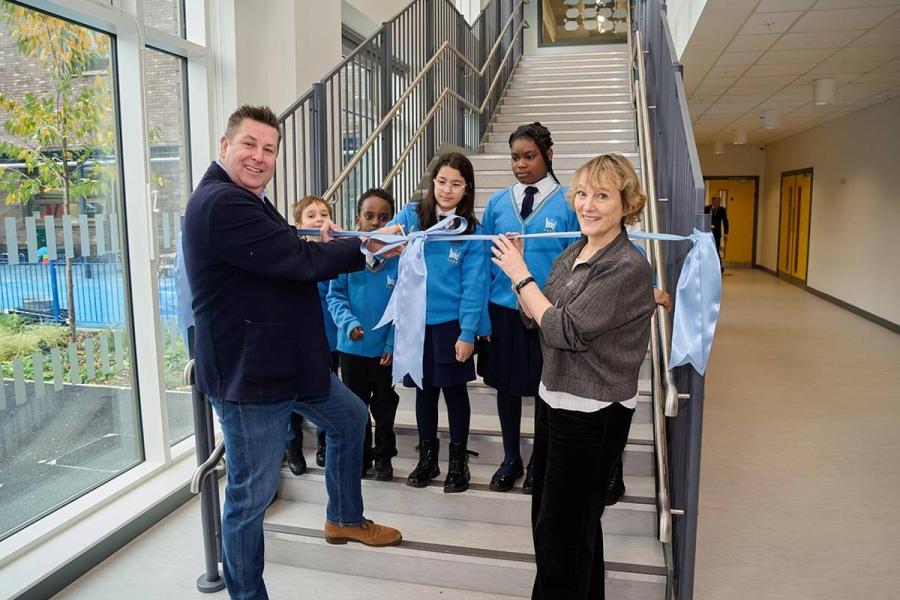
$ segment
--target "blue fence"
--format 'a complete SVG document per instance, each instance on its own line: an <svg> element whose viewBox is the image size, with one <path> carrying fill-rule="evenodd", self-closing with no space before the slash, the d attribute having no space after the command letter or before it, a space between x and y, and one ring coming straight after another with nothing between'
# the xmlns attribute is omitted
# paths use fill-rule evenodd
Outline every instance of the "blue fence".
<svg viewBox="0 0 900 600"><path fill-rule="evenodd" d="M70 305L67 292L65 261L50 261L36 263L0 264L0 311L17 313L30 318L65 323ZM120 263L88 258L77 258L72 261L73 289L76 326L103 328L125 323L124 275ZM177 307L174 278L170 271L160 272L158 289L161 318L175 320Z"/></svg>

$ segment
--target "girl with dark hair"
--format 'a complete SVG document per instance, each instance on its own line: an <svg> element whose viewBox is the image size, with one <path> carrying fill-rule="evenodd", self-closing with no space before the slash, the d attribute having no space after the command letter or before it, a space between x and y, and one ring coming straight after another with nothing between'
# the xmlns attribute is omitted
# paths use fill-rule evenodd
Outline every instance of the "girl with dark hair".
<svg viewBox="0 0 900 600"><path fill-rule="evenodd" d="M416 417L419 436L419 461L407 480L409 486L423 487L440 474L438 463L439 445L437 437L439 395L442 390L447 405L450 433L449 466L444 488L445 493L466 491L469 483L467 444L471 412L466 384L475 379L474 352L476 335L484 335L482 314L487 297L487 279L483 276L488 267L487 244L481 241L426 242L424 248L427 271L426 298L426 326L424 339L422 388L416 388ZM474 214L475 183L473 166L463 154L451 153L440 157L431 173L432 181L425 198L419 203L410 203L390 224L401 224L407 232L427 229L441 220L458 216L466 219L468 226L466 233L482 233ZM414 387L408 376L404 383L408 387Z"/></svg>
<svg viewBox="0 0 900 600"><path fill-rule="evenodd" d="M516 296L511 287L511 280L498 268L493 265L488 304L492 335L482 340L479 350L478 369L486 384L497 389L497 404L504 446L504 459L492 478L490 488L497 491L508 491L525 472L520 451L522 396L537 396L542 367L542 357L538 332L525 326L518 312ZM517 183L492 195L483 214L484 229L488 234L578 231L578 221L566 197L566 191L552 171L553 143L549 130L537 121L519 127L509 138L512 171ZM525 245L524 260L539 286L543 286L555 259L574 240L557 238L529 239ZM533 470L530 461L522 491L531 493L533 482Z"/></svg>

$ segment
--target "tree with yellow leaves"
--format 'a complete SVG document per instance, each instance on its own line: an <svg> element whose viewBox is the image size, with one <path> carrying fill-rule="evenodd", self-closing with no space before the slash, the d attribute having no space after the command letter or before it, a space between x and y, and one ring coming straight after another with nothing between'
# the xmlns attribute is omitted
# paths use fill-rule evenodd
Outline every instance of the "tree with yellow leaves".
<svg viewBox="0 0 900 600"><path fill-rule="evenodd" d="M0 88L0 111L4 112L3 130L15 137L15 142L0 142L0 155L24 163L24 168L0 167L0 192L5 192L6 204L26 204L37 195L55 192L62 194L64 215L72 215L72 204L83 198L93 197L109 192L110 168L96 158L112 156L115 146L111 74L89 74L89 69L111 56L108 36L45 14L0 0L0 18L4 19L21 54L27 59L36 59L53 83L37 93L30 91L18 100ZM66 280L70 342L75 340L75 302L71 257L66 257Z"/></svg>

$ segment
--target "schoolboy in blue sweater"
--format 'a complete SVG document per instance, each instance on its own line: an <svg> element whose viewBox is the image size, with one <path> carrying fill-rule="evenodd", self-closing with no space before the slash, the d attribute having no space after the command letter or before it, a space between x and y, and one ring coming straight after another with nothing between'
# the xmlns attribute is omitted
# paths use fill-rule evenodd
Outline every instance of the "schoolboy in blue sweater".
<svg viewBox="0 0 900 600"><path fill-rule="evenodd" d="M338 328L337 347L340 354L341 377L346 386L368 406L375 423L374 448L371 421L366 425L363 462L363 477L371 467L374 459L374 478L380 481L390 481L393 476L391 458L397 454L394 424L399 398L392 385L391 368L393 348L393 327L374 328L384 312L396 282L398 262L370 259L365 270L341 275L331 282L327 298L329 310ZM385 190L374 188L363 193L357 204L356 226L358 230L367 232L384 227L394 214L394 200Z"/></svg>
<svg viewBox="0 0 900 600"><path fill-rule="evenodd" d="M468 488L470 478L467 453L467 445L471 412L466 384L475 379L474 354L476 335L487 335L482 318L488 290L488 256L485 242L479 241L426 242L424 248L427 271L426 298L426 324L423 352L423 371L422 388L416 388L416 415L419 437L419 462L406 481L412 487L423 487L441 472L438 467L438 400L441 390L447 405L450 431L449 465L444 487L446 493L461 492ZM422 202L409 204L392 222L402 225L406 231L425 230L444 218L463 217L468 223L467 233L482 233L474 214L475 183L473 166L463 154L451 153L440 157L431 171L432 183ZM406 385L412 387L412 381L407 377Z"/></svg>

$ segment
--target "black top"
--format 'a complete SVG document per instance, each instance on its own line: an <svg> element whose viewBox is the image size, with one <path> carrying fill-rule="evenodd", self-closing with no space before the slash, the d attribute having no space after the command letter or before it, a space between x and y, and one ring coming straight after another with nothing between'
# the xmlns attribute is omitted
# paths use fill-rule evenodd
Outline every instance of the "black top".
<svg viewBox="0 0 900 600"><path fill-rule="evenodd" d="M268 201L233 183L222 167L213 162L191 197L184 216L183 243L186 270L192 292L196 331L195 354L195 380L199 391L221 400L236 402L270 402L296 395L318 395L328 392L330 379L329 352L317 282L334 278L344 272L361 269L366 264L357 239L337 240L325 244L301 240L294 229Z"/></svg>
<svg viewBox="0 0 900 600"><path fill-rule="evenodd" d="M704 208L704 214L711 214L711 231L716 235L720 235L724 230L724 234L728 235L729 225L726 208L720 205L720 206L714 209L712 205L706 205Z"/></svg>

